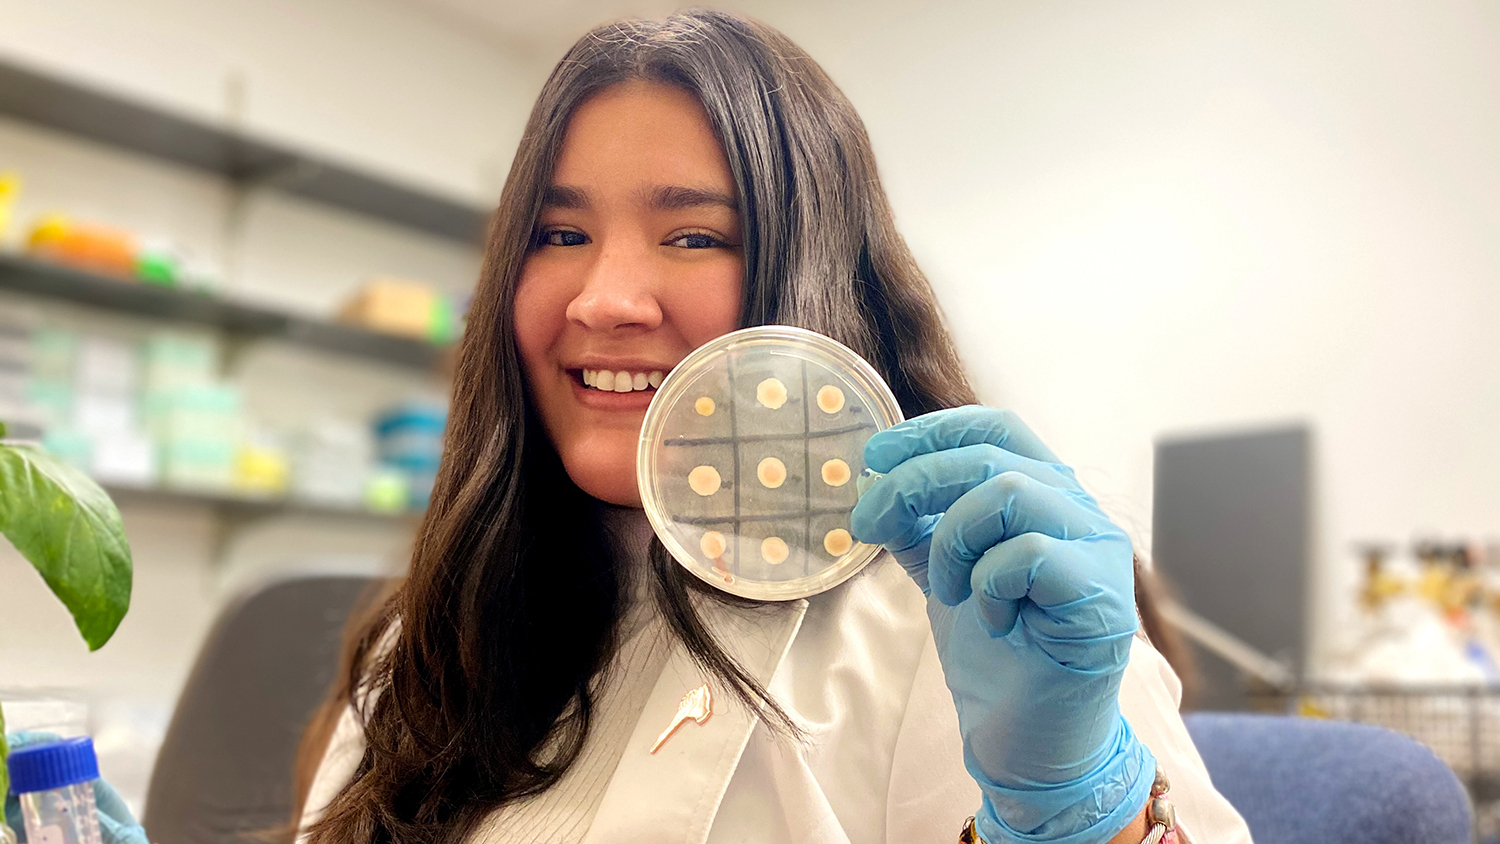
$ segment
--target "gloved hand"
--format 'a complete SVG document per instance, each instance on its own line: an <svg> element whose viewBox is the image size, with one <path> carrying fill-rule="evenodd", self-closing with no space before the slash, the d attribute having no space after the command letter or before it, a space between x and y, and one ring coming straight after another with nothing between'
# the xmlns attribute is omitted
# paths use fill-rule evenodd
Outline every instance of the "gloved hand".
<svg viewBox="0 0 1500 844"><path fill-rule="evenodd" d="M94 792L99 816L101 836L104 844L150 844L144 829L135 819L124 801L112 787L103 779L93 781ZM8 792L5 796L5 815L7 823L15 833L19 842L26 842L26 832L18 798ZM60 740L58 735L45 732L23 731L5 735L11 751L31 745Z"/></svg>
<svg viewBox="0 0 1500 844"><path fill-rule="evenodd" d="M956 704L967 768L984 796L975 823L989 844L1014 841L1100 844L1122 831L1146 803L1156 767L1154 757L1134 734L1119 710L1118 691L1137 626L1131 542L1078 484L1073 473L1013 414L978 405L926 414L872 436L863 452L868 468L886 474L870 485L851 514L851 530L862 541L885 545L928 596L928 611L945 677Z"/></svg>

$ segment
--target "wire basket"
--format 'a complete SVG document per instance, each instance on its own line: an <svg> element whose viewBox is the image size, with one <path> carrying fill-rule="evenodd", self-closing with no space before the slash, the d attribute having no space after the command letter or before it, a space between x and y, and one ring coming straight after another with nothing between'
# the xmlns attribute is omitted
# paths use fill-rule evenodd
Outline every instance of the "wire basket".
<svg viewBox="0 0 1500 844"><path fill-rule="evenodd" d="M1381 726L1407 735L1426 745L1452 769L1465 786L1474 805L1477 839L1486 842L1500 842L1500 687L1445 685L1407 686L1363 686L1328 684L1305 684L1293 693L1260 692L1253 697L1258 709Z"/></svg>

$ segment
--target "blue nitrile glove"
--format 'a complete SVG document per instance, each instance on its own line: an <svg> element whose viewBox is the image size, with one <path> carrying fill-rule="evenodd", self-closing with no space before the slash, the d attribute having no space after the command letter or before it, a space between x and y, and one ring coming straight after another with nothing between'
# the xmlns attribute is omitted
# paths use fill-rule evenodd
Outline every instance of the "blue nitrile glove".
<svg viewBox="0 0 1500 844"><path fill-rule="evenodd" d="M862 541L885 545L928 596L928 611L944 673L957 708L966 766L984 794L975 822L986 841L1100 844L1122 831L1146 803L1155 771L1155 758L1135 736L1119 711L1118 691L1137 626L1131 542L1078 484L1073 473L1012 413L971 405L905 421L870 438L864 452L867 467L886 474L867 489L851 515L852 533Z"/></svg>
<svg viewBox="0 0 1500 844"><path fill-rule="evenodd" d="M104 779L93 781L94 794L99 816L101 837L104 844L150 844L144 829L135 819L124 801ZM5 796L5 814L7 823L15 833L19 842L26 843L26 832L18 798L8 792ZM60 740L60 736L46 732L22 731L8 734L6 739L12 751L31 745Z"/></svg>

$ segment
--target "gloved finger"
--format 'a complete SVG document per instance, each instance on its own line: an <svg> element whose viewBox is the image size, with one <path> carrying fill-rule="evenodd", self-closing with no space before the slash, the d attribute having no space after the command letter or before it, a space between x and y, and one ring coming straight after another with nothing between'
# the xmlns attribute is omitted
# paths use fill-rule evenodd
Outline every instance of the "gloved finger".
<svg viewBox="0 0 1500 844"><path fill-rule="evenodd" d="M27 840L24 825L24 818L21 811L18 798L7 789L4 806L5 822L15 834L18 844L24 844Z"/></svg>
<svg viewBox="0 0 1500 844"><path fill-rule="evenodd" d="M125 844L131 844L138 841L144 844L147 840L143 827L137 822L125 801L107 781L101 778L93 781L94 792L102 829L107 822L114 829L115 841ZM110 833L105 831L105 844L110 844Z"/></svg>
<svg viewBox="0 0 1500 844"><path fill-rule="evenodd" d="M42 731L28 731L15 732L6 734L6 741L12 751L33 745L56 742L61 740L61 736L52 732Z"/></svg>
<svg viewBox="0 0 1500 844"><path fill-rule="evenodd" d="M1100 627L1098 633L1083 639L1047 632L1057 629L1058 616L1056 610L1048 610L1028 601L1022 601L1020 611L1020 623L1024 625L1039 648L1056 662L1076 672L1085 672L1101 676L1117 675L1124 670L1128 662L1131 644L1140 623L1130 604L1131 612L1111 611L1107 608L1099 613L1102 618L1106 615L1118 621ZM1094 606L1080 605L1076 610L1075 618L1097 610ZM1115 605L1116 610L1123 605Z"/></svg>
<svg viewBox="0 0 1500 844"><path fill-rule="evenodd" d="M977 485L952 504L935 530L929 558L928 576L933 596L947 605L955 605L968 598L971 592L971 574L977 561L993 547L1021 534L1036 533L1061 539L1069 539L1090 535L1107 522L1088 500L1071 491L1046 485L1023 473L1005 472Z"/></svg>
<svg viewBox="0 0 1500 844"><path fill-rule="evenodd" d="M886 473L902 462L917 455L984 443L996 446L1021 456L1048 463L1061 463L1059 459L1013 412L976 405L937 411L907 420L875 434L864 446L865 464L874 471Z"/></svg>
<svg viewBox="0 0 1500 844"><path fill-rule="evenodd" d="M851 515L850 526L852 534L861 541L889 546L910 534L921 517L943 513L965 493L991 478L1006 472L1020 472L1048 485L1073 486L1071 472L1059 472L1057 466L1016 455L991 444L977 444L914 456L902 462L874 482L860 497Z"/></svg>
<svg viewBox="0 0 1500 844"><path fill-rule="evenodd" d="M928 561L933 529L942 516L923 516L918 521L914 529L915 538L887 545L887 549L918 586L924 595L929 594L928 573Z"/></svg>
<svg viewBox="0 0 1500 844"><path fill-rule="evenodd" d="M1137 630L1129 542L1122 534L1099 534L1082 539L1062 540L1039 533L1026 533L992 547L974 567L971 580L977 610L991 636L1005 636L1021 618L1037 644L1060 664L1082 672L1116 668L1122 651L1128 654L1129 638Z"/></svg>
<svg viewBox="0 0 1500 844"><path fill-rule="evenodd" d="M126 821L110 815L101 810L99 816L101 838L104 844L150 844L149 840L143 827L133 819L127 811L125 815ZM96 781L96 795L98 784L102 781Z"/></svg>

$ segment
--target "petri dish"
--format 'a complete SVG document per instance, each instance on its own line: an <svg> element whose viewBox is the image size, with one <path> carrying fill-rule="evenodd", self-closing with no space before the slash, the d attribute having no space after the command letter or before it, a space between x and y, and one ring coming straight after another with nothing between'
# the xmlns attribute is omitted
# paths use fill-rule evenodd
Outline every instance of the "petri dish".
<svg viewBox="0 0 1500 844"><path fill-rule="evenodd" d="M857 500L864 444L874 433L902 421L903 415L891 390L872 366L844 345L812 331L788 326L757 326L723 335L693 351L667 375L646 411L637 456L637 478L644 509L655 532L677 561L699 578L726 592L757 600L793 600L826 591L853 576L880 553L881 548L852 540L848 518Z"/></svg>

